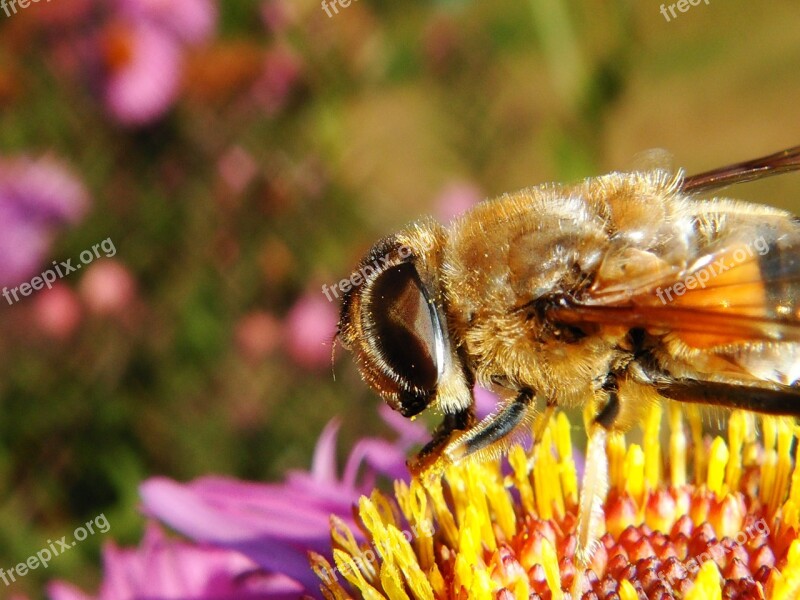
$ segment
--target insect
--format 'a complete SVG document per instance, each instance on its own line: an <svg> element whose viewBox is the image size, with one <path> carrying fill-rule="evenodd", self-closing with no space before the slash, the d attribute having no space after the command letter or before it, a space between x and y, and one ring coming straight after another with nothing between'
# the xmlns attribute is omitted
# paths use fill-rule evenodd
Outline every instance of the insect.
<svg viewBox="0 0 800 600"><path fill-rule="evenodd" d="M591 512L607 491L605 439L609 431L624 431L642 418L644 408L657 398L800 416L800 220L782 210L719 197L703 200L699 195L733 184L800 169L800 146L768 156L689 177L659 169L603 175L573 185L547 184L482 202L447 228L428 218L378 242L359 266L380 265L343 296L338 338L352 351L363 378L394 409L411 418L430 408L445 415L430 442L409 465L416 474L431 473L470 457L495 456L508 446L515 433L532 431L536 443L555 408L580 406L591 412L587 458L579 516L579 544L586 549L592 542ZM475 418L473 386L492 386L502 397L496 410L480 422Z"/></svg>

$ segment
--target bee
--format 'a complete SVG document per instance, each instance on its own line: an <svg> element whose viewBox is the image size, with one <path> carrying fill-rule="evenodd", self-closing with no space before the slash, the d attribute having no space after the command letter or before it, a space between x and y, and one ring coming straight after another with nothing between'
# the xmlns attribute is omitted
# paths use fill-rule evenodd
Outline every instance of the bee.
<svg viewBox="0 0 800 600"><path fill-rule="evenodd" d="M443 414L443 422L410 466L415 474L433 473L470 457L483 458L500 455L519 432L532 432L537 444L552 413L559 407L582 407L589 416L587 459L579 511L578 541L583 549L592 545L592 512L607 492L606 436L639 422L652 402L663 400L745 409L770 414L800 416L800 221L786 211L722 197L701 197L728 185L800 169L800 146L771 155L688 177L659 168L633 172L615 172L568 185L546 184L484 201L446 227L426 218L377 243L357 268L371 267L363 282L344 293L337 337L351 350L364 380L394 409L410 419L430 408ZM497 390L501 399L495 411L483 420L476 419L473 389L477 384Z"/></svg>

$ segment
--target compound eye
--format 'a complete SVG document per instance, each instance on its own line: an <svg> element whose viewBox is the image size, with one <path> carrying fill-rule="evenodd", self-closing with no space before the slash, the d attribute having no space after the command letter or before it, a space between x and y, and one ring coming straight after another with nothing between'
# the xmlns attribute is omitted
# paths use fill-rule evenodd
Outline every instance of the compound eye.
<svg viewBox="0 0 800 600"><path fill-rule="evenodd" d="M375 349L386 364L395 380L409 392L420 398L435 390L443 364L444 356L443 331L436 309L429 301L413 264L403 263L385 270L373 283L370 298L372 308L371 338ZM414 414L422 410L422 405Z"/></svg>

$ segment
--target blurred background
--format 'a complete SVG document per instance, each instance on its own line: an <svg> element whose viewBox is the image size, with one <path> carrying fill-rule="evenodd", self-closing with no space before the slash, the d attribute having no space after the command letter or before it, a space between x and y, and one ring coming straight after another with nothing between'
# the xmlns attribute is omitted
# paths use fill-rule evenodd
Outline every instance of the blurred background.
<svg viewBox="0 0 800 600"><path fill-rule="evenodd" d="M332 368L330 347L339 308L320 291L343 278L374 241L426 213L445 221L486 197L549 180L571 180L631 166L637 152L663 146L691 173L800 144L800 16L793 0L757 5L747 0L705 1L667 21L655 0L427 1L353 0L347 7L310 0L58 0L0 6L0 287L15 288L65 261L79 267L40 290L0 297L0 567L8 568L102 512L112 527L108 535L94 536L44 569L30 572L15 589L40 598L42 581L60 576L94 590L102 541L138 542L143 524L137 512L137 485L152 474L187 480L211 472L263 481L280 479L289 468L308 468L315 439L331 417L343 415L341 456L359 436L388 433L376 413L379 400L361 383L347 355L340 351ZM734 188L730 195L799 210L800 175L791 175Z"/></svg>

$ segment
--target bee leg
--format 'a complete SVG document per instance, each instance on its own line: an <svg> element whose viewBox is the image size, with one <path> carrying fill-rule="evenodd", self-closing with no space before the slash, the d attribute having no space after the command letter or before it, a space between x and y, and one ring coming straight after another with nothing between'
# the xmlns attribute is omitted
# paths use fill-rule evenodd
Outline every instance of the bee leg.
<svg viewBox="0 0 800 600"><path fill-rule="evenodd" d="M441 462L440 457L444 448L456 433L465 431L476 424L476 419L473 405L459 412L446 414L440 425L434 430L431 441L427 443L414 459L408 461L408 467L412 473L417 474L434 469Z"/></svg>
<svg viewBox="0 0 800 600"><path fill-rule="evenodd" d="M458 437L445 448L444 453L449 462L456 463L471 455L490 455L501 448L503 443L508 444L514 439L509 435L523 423L529 422L533 401L535 394L531 389L523 389L513 401L501 407L499 411L488 416Z"/></svg>
<svg viewBox="0 0 800 600"><path fill-rule="evenodd" d="M610 372L602 387L602 391L607 394L608 400L589 426L589 438L587 448L584 473L582 482L576 533L577 540L576 559L576 573L571 592L572 598L581 598L585 590L585 572L598 545L600 536L604 533L604 515L603 506L609 489L608 462L606 451L606 438L620 412L616 374Z"/></svg>
<svg viewBox="0 0 800 600"><path fill-rule="evenodd" d="M454 433L458 431L466 431L476 423L474 409L471 405L468 409L451 414L446 414L442 422L434 431L432 435L432 440L423 447L419 454L420 457L430 455L441 449L451 438Z"/></svg>

